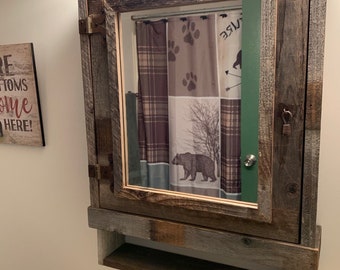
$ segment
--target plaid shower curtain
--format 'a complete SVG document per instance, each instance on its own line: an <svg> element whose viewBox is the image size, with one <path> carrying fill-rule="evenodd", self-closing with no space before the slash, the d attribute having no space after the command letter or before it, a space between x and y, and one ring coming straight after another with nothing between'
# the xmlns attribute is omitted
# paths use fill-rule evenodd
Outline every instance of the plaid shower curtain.
<svg viewBox="0 0 340 270"><path fill-rule="evenodd" d="M220 14L216 13L204 16L191 16L183 18L176 17L168 19L167 25L163 20L152 22L137 22L137 40L139 77L138 108L138 126L142 173L145 186L153 187L222 198L240 199L240 130L241 34L242 16L241 9Z"/></svg>
<svg viewBox="0 0 340 270"><path fill-rule="evenodd" d="M164 21L157 21L153 22L138 22L136 23L139 82L138 97L138 123L139 147L141 162L141 166L142 184L149 187L165 189L169 189L169 174L168 170L169 156L169 135L168 112L167 62L166 29L166 25Z"/></svg>
<svg viewBox="0 0 340 270"><path fill-rule="evenodd" d="M241 163L240 159L241 151L241 143L240 139L241 133L240 129L241 99L241 57L242 53L241 49L242 17L242 10L237 10L217 15L217 35L218 57L219 74L221 105L221 179L221 197L238 200L241 198L241 174L240 169Z"/></svg>

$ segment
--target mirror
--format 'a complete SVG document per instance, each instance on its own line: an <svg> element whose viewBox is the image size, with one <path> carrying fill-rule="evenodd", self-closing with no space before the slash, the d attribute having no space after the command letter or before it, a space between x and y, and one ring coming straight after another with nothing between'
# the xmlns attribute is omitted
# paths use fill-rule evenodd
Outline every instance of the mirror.
<svg viewBox="0 0 340 270"><path fill-rule="evenodd" d="M120 26L122 38L121 51L123 62L123 88L125 99L128 169L128 185L135 185L143 187L235 200L242 200L241 130L241 114L241 88L243 81L242 72L242 36L244 21L241 1L225 1L227 2L182 7L122 13ZM256 171L256 152L245 170ZM258 112L258 101L255 96L251 102ZM252 184L254 196L256 201L257 186ZM252 71L259 75L259 67L251 67ZM251 89L258 92L258 86ZM252 133L257 137L257 129ZM248 38L243 43L250 42Z"/></svg>
<svg viewBox="0 0 340 270"><path fill-rule="evenodd" d="M140 202L143 207L168 207L208 214L227 216L270 222L272 217L273 149L274 106L275 86L277 10L277 0L267 0L219 1L209 0L202 0L198 5L196 0L185 0L186 7L173 0L168 0L143 2L134 0L110 1L105 6L109 80L108 89L112 98L110 103L112 118L112 135L113 151L112 162L114 166L112 181L100 187L104 197L114 204L125 204L121 206L129 209L128 203ZM169 167L168 186L153 186L142 181L149 172L143 175L138 133L141 127L138 123L138 118L141 111L138 106L140 79L138 66L140 61L137 52L138 43L136 25L147 26L165 14L168 19L159 21L159 25L164 24L168 27L169 21L176 19L176 15L167 17L167 13L179 13L187 18L200 15L200 21L207 22L207 16L224 17L210 13L227 12L229 7L242 3L242 18L240 25L242 34L241 91L240 109L242 119L231 123L239 122L241 132L240 139L240 151L236 157L239 164L241 193L225 192L227 196L222 196L222 189L227 186L221 177L221 168L219 180L217 168L220 164L215 163L215 180L207 175L205 180L200 168L196 170L195 181L190 181L191 172L186 180L179 180L185 176L184 166L174 159L178 154L204 155L214 162L214 156L185 149L171 149L169 132L164 133L169 139L169 148L166 161L160 161ZM180 59L179 54L181 49L177 42L168 42L168 29L167 29L162 53L154 55L166 62L154 61L155 66L141 71L166 68L164 85L168 88L168 47L171 47L176 59ZM176 76L179 85L190 94L197 92L198 78L197 74L186 71L184 75ZM202 193L175 189L170 186L173 180L180 184L190 185L192 184L207 185L213 184L218 193L208 194L207 187L203 186ZM179 29L181 35L190 28L194 42L202 35L196 32L198 25L188 27L187 21L186 26ZM235 64L235 54L229 67L221 70L224 76L228 77L231 70L240 71L240 66ZM242 164L250 153L258 159L250 168ZM166 96L168 107L159 106L156 108L169 113L169 101L172 97ZM178 171L178 179L171 179L171 165ZM211 105L213 99L218 100L223 97L203 96ZM223 95L231 93L236 89L225 86ZM189 87L191 78L196 82L196 90ZM157 127L149 129L158 135L161 130ZM128 21L131 28L127 30L124 20ZM185 117L181 115L182 120L190 120L190 115ZM210 11L208 15L202 15L202 8L205 12ZM210 71L211 77L220 76ZM155 95L151 95L150 101L155 100ZM184 141L181 145L188 146L188 142ZM188 36L186 44L192 43ZM152 102L146 103L150 110ZM157 163L153 159L148 165ZM230 177L238 178L231 172ZM213 48L217 52L217 42ZM181 102L181 97L174 96ZM227 149L220 144L220 149ZM167 116L169 122L174 120ZM235 21L236 29L239 24ZM172 8L164 11L163 8ZM198 9L197 13L191 10ZM209 7L202 6L207 3ZM188 95L183 98L193 97ZM157 110L156 116L160 115ZM200 60L201 56L195 59ZM106 189L107 184L110 188Z"/></svg>
<svg viewBox="0 0 340 270"><path fill-rule="evenodd" d="M125 133L126 173L125 186L132 186L147 190L155 190L175 192L206 197L257 203L258 188L259 124L261 14L261 0L221 1L205 4L119 13L121 80L121 96L123 103Z"/></svg>

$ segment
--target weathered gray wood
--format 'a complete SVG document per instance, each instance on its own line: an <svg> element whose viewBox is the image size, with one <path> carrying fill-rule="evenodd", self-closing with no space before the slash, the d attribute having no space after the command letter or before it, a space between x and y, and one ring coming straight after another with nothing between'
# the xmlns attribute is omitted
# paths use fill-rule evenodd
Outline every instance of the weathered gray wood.
<svg viewBox="0 0 340 270"><path fill-rule="evenodd" d="M124 159L122 151L122 143L124 142L121 134L122 130L121 126L122 124L121 117L122 119L122 113L121 102L124 102L120 99L119 90L119 75L117 55L119 53L117 43L116 36L117 26L117 18L116 14L113 10L109 5L105 5L106 20L107 38L107 50L109 78L110 78L108 86L109 86L109 95L111 103L110 107L110 111L112 115L111 119L112 133L112 146L114 150L113 160L114 168L113 174L114 184L114 188L115 192L122 187L122 176L124 168Z"/></svg>
<svg viewBox="0 0 340 270"><path fill-rule="evenodd" d="M266 227L267 234L276 239L280 238L297 243L299 239L302 153L302 143L304 112L303 108L305 80L307 39L308 29L308 1L293 2L280 0L264 2L263 6L267 24L263 28L263 38L267 38L269 41L262 50L262 59L267 62L262 67L265 75L276 76L276 80L262 77L261 82L267 93L262 94L262 118L267 125L262 130L268 135L260 136L260 143L262 160L274 161L273 166L265 166L260 171L265 177L260 177L259 194L259 210L252 207L240 207L232 203L226 204L198 199L158 193L148 190L128 187L124 187L124 164L121 160L124 155L121 146L121 131L120 122L114 122L113 136L115 153L114 163L115 197L107 189L106 183L102 181L100 189L101 205L106 208L155 216L185 222L203 224L196 217L215 228L220 228L222 224L227 223L226 227L231 230L238 230L244 233L263 235ZM282 136L281 132L282 126L281 114L282 104L287 104L294 114L294 133L289 138ZM117 115L122 115L119 106L123 102L113 95L113 112ZM254 220L271 222L264 213L270 212L273 209L273 222L271 226L263 226L263 222L253 222ZM109 51L110 66L116 66L116 51L112 47ZM109 43L115 45L115 40L109 37L115 38L114 25L112 23L108 33ZM273 203L266 195L273 189L275 199ZM275 17L278 13L277 27L272 23L270 18ZM274 104L272 90L275 84L277 92ZM275 139L274 144L275 151L273 156L271 149L273 135ZM276 123L274 135L271 131L273 118ZM278 28L278 33L276 42L269 38L274 36ZM269 180L274 174L274 182L272 187ZM271 117L273 109L275 103L275 118ZM117 88L117 82L110 89ZM163 209L164 213L159 211L161 204ZM275 73L271 68L276 65ZM110 76L116 76L114 73L110 72ZM152 2L152 8L157 4ZM292 73L290 64L294 67ZM114 83L117 77L112 77ZM279 233L274 233L279 227ZM220 220L227 220L221 224ZM171 210L176 206L176 211ZM239 221L237 217L243 218ZM189 216L194 218L189 220ZM275 43L277 48L275 52Z"/></svg>
<svg viewBox="0 0 340 270"><path fill-rule="evenodd" d="M115 252L109 256L104 261L104 265L107 266L119 269L130 270L139 270L143 269L152 270L212 270L210 269L219 270L242 270L242 269L206 261L203 260L171 253L134 245L130 244L125 244Z"/></svg>
<svg viewBox="0 0 340 270"><path fill-rule="evenodd" d="M128 0L120 1L79 0L82 17L88 1L90 13L100 13L104 8L106 16L107 44L100 35L93 35L90 42L88 36L81 36L85 97L90 164L110 165L109 155L113 152L113 158L115 189L112 193L112 179L101 180L91 179L91 205L98 207L131 213L132 215L92 208L89 211L89 222L91 227L166 243L206 251L205 246L214 238L212 252L227 256L230 264L238 265L239 261L244 261L242 266L251 269L317 269L317 258L319 245L315 222L316 210L318 148L322 78L322 58L323 42L318 42L319 37L317 33L323 30L325 0L320 1L312 0L309 8L309 0L295 1L285 0L263 1L263 22L262 40L268 40L262 44L261 57L261 88L266 89L260 93L260 122L266 124L260 127L260 159L259 204L260 212L252 206L248 207L238 206L232 203L224 205L194 198L189 199L183 197L124 187L124 143L122 133L123 128L120 120L123 100L119 95L119 66L117 62L119 55L116 45L116 11L122 11L200 3L223 2L208 0L193 0L179 1L175 0L147 1ZM282 126L281 113L283 108L291 110L294 116L292 124L293 131L291 136L282 136ZM108 251L114 246L119 245L120 241L109 241L100 245L109 245L104 250ZM277 241L246 237L243 235L251 235L294 243L290 244ZM305 150L303 146L304 124L307 128L305 139ZM213 229L207 231L194 225ZM303 160L305 160L304 174L302 179ZM143 218L133 215L144 215L152 218ZM302 242L306 247L299 246L300 237ZM309 74L306 79L307 61ZM308 45L308 29L311 37ZM272 191L273 201L268 196ZM272 214L272 220L268 218L268 213ZM310 8L311 21L308 25ZM277 17L277 24L271 19ZM305 98L308 106L305 111ZM263 257L260 262L256 256ZM263 260L268 261L268 265L264 264ZM309 52L307 60L307 48Z"/></svg>
<svg viewBox="0 0 340 270"><path fill-rule="evenodd" d="M109 108L109 101L106 88L108 83L107 68L107 57L105 40L99 35L92 36L84 35L80 35L84 94L85 104L88 157L88 161L90 165L95 165L99 163L102 165L110 165L112 153L111 125L110 121L111 117ZM103 260L107 256L122 244L124 243L124 236L117 233L109 232L97 231L98 245L98 259L99 263L103 264ZM79 10L79 19L85 19L91 14L101 14L103 7L97 1L78 0ZM91 206L100 207L99 179L94 178L90 178L90 186Z"/></svg>
<svg viewBox="0 0 340 270"><path fill-rule="evenodd" d="M273 158L273 135L274 119L272 116L274 112L275 80L276 50L276 43L275 39L277 24L276 25L277 9L276 1L262 1L261 28L260 75L259 108L259 124L258 141L259 145L258 162L258 204L261 211L265 216L272 218L272 194L273 172L272 168Z"/></svg>
<svg viewBox="0 0 340 270"><path fill-rule="evenodd" d="M104 264L104 259L107 257L118 248L125 243L125 237L122 235L115 232L104 231L102 230L97 230L98 251L98 263L102 265Z"/></svg>
<svg viewBox="0 0 340 270"><path fill-rule="evenodd" d="M269 64L262 66L263 72L262 77L267 79L262 80L261 92L266 91L268 92L261 97L267 97L263 101L261 108L261 116L264 121L263 128L260 133L261 142L260 146L261 154L259 186L259 204L256 206L243 203L243 206L239 206L235 202L223 203L212 199L208 200L198 199L191 196L179 196L172 193L163 194L135 188L125 187L123 183L126 181L124 171L126 165L122 141L124 144L124 137L122 137L122 121L118 116L122 116L123 110L120 104L124 104L124 96L119 93L118 63L117 56L118 52L116 44L117 42L116 31L115 12L116 4L112 3L112 7L106 3L105 5L109 67L109 90L111 94L112 105L111 109L114 116L112 119L113 135L114 159L114 184L115 196L118 198L134 200L142 202L149 202L166 205L171 207L176 206L189 209L196 209L208 213L217 213L223 215L227 215L267 222L270 222L272 217L271 189L272 175L271 167L272 147L272 131L268 129L273 126L271 115L275 76L274 68L275 66L275 43L272 39L275 34L276 10L275 1L264 1L262 14L263 20L263 40L262 57ZM148 5L144 4L144 8L155 7L156 3L150 2ZM108 198L101 196L103 204L106 199L111 201L111 194ZM128 6L132 3L136 4L136 1L123 1ZM196 3L196 1L186 1L186 3ZM157 3L158 7L161 7L161 3ZM169 5L174 4L170 0ZM212 1L200 1L203 3Z"/></svg>
<svg viewBox="0 0 340 270"><path fill-rule="evenodd" d="M177 206L172 207L168 206L157 205L156 208L154 204L142 202L136 204L135 200L118 200L113 197L109 187L110 183L107 181L101 181L100 190L101 197L105 197L105 200L101 200L101 207L108 209L116 209L120 212L122 208L126 212L139 215L150 216L157 218L192 224L222 230L234 232L239 232L244 234L255 235L267 238L276 239L283 239L289 242L299 243L299 222L300 217L296 212L279 209L273 209L273 219L271 223L265 223L242 219L230 216L221 218L221 216L217 214L204 212L197 210L188 210Z"/></svg>
<svg viewBox="0 0 340 270"><path fill-rule="evenodd" d="M279 11L278 16L277 45L276 83L274 139L274 175L273 194L275 207L288 209L300 212L301 203L300 205L302 186L303 149L304 121L304 112L307 60L307 52L309 11L309 0L296 1L282 0L278 0L278 7ZM282 130L283 122L281 118L283 109L289 110L294 115L291 121L292 133L289 137L282 135Z"/></svg>
<svg viewBox="0 0 340 270"><path fill-rule="evenodd" d="M110 116L105 109L105 103L107 108L109 103L105 89L108 80L107 71L107 67L106 48L105 41L102 36L98 35L88 36L90 35L80 35L81 43L82 66L83 72L83 82L85 102L87 136L88 154L88 161L90 165L95 165L99 163L103 165L110 165L109 156L112 152L111 134L110 121ZM97 3L89 2L85 0L79 0L79 18L84 19L93 14L100 14L102 11L102 6ZM91 205L99 206L99 184L98 179L90 178Z"/></svg>
<svg viewBox="0 0 340 270"><path fill-rule="evenodd" d="M312 0L310 4L310 9L308 61L307 85L306 108L305 141L304 164L303 185L302 208L301 235L301 243L307 246L314 247L316 239L317 194L318 186L319 157L320 137L321 109L323 74L324 47L325 33L326 0Z"/></svg>
<svg viewBox="0 0 340 270"><path fill-rule="evenodd" d="M90 165L97 164L96 140L95 133L95 126L94 103L94 98L92 78L92 68L90 44L90 40L89 36L85 35L80 35L81 54L82 64L83 83L84 95L85 109L86 131L87 139L88 161ZM90 178L90 183L91 205L99 207L99 184L97 179ZM79 0L78 2L79 10L79 19L83 19L87 18L88 14L88 9L87 0Z"/></svg>
<svg viewBox="0 0 340 270"><path fill-rule="evenodd" d="M311 248L279 241L276 241L209 229L202 227L194 226L139 216L126 214L102 209L89 208L89 223L91 227L98 228L109 231L115 231L122 234L129 235L140 238L173 245L179 247L183 247L194 250L221 256L225 259L225 264L248 269L272 270L279 269L299 270L304 269L312 270L317 269L318 263L319 246L316 248Z"/></svg>
<svg viewBox="0 0 340 270"><path fill-rule="evenodd" d="M110 110L110 98L108 88L109 81L108 74L107 43L106 42L105 37L99 34L90 35L90 47L91 61L92 81L93 97L92 95L93 103L94 122L95 140L95 146L97 158L97 162L101 165L110 165L110 157L112 154L112 143L111 120L112 116ZM104 14L104 7L101 1L90 0L88 3L88 15L97 14ZM100 26L105 28L105 22Z"/></svg>
<svg viewBox="0 0 340 270"><path fill-rule="evenodd" d="M115 11L120 12L133 11L146 9L161 8L178 6L189 5L193 5L205 3L220 2L226 1L224 0L153 0L149 1L131 0L118 1L112 0L106 0L106 1Z"/></svg>

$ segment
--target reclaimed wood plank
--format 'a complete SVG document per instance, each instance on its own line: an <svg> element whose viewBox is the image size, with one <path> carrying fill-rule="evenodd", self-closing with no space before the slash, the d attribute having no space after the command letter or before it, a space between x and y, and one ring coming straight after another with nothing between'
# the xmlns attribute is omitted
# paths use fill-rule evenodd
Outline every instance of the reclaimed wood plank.
<svg viewBox="0 0 340 270"><path fill-rule="evenodd" d="M260 65L260 73L259 108L259 118L258 145L259 149L258 156L258 204L265 216L272 216L272 206L273 208L272 197L273 171L272 167L273 159L273 137L274 119L272 116L274 112L275 80L276 50L276 43L275 39L276 33L277 23L276 19L278 10L277 9L276 1L262 1L261 28Z"/></svg>
<svg viewBox="0 0 340 270"><path fill-rule="evenodd" d="M295 244L279 241L270 240L251 236L209 229L202 227L194 226L181 223L167 221L101 209L89 208L90 226L131 236L173 245L176 246L204 252L208 254L213 254L224 257L226 265L231 265L242 268L267 270L284 269L296 270L305 269L317 269L318 265L319 251L319 246L316 248L310 248Z"/></svg>
<svg viewBox="0 0 340 270"><path fill-rule="evenodd" d="M318 180L319 164L320 133L322 94L323 72L325 29L326 0L312 0L310 3L310 11L309 34L307 85L305 132L305 143L303 181L302 208L301 233L301 243L306 246L313 247L316 245L316 227L317 205Z"/></svg>
<svg viewBox="0 0 340 270"><path fill-rule="evenodd" d="M197 259L185 256L149 248L129 244L125 244L109 256L104 261L104 265L110 267L126 270L138 270L142 269L155 270L208 270L212 269L217 270L241 270L243 269L206 261L201 259Z"/></svg>
<svg viewBox="0 0 340 270"><path fill-rule="evenodd" d="M194 209L190 210L176 206L165 206L152 203L140 202L137 205L135 201L127 199L115 199L108 187L110 185L108 181L101 181L100 189L101 197L106 199L101 201L101 207L118 211L123 211L128 213L153 217L163 219L181 222L189 224L196 224L202 226L228 231L244 233L245 234L256 235L273 239L283 239L290 242L298 243L299 239L299 224L300 216L298 212L283 210L285 209L273 209L273 219L271 223L259 222L249 219L240 219L239 217L227 216L222 217L217 214L206 212L202 212Z"/></svg>
<svg viewBox="0 0 340 270"><path fill-rule="evenodd" d="M282 0L278 0L278 7L277 53L276 74L276 86L275 109L274 115L275 119L274 132L274 174L273 195L275 207L300 211L301 203L301 194L303 158L304 112L306 79L308 31L309 5L309 0L296 1ZM285 137L282 133L283 120L281 118L284 109L291 111L293 117L290 124L292 129L292 134Z"/></svg>
<svg viewBox="0 0 340 270"><path fill-rule="evenodd" d="M164 219L175 220L223 230L237 231L243 233L284 240L296 243L299 241L300 209L302 153L301 138L303 138L305 85L305 73L307 62L306 54L308 35L308 0L300 1L277 0L279 11L276 48L276 56L278 60L276 64L276 89L278 93L275 98L275 132L271 135L271 130L267 131L269 137L274 135L274 160L278 160L273 168L267 167L263 170L265 175L274 174L274 182L273 187L274 201L272 205L266 201L268 209L273 205L273 220L271 224L267 224L248 219L255 218L253 214L247 214L253 210L234 211L232 207L228 209L229 216L222 219L218 214L220 209L213 213L209 210L217 208L203 203L161 196L156 196L151 192L141 192L137 190L127 193L123 192L121 200L114 198L110 188L112 184L108 181L100 181L100 207L119 210L137 214L150 215ZM102 54L98 57L93 66L103 72L95 71L101 76L94 83L98 88L98 97L94 106L99 106L97 126L97 134L101 134L100 124L112 117L111 127L105 124L105 128L112 129L112 135L103 130L104 137L113 138L112 147L115 151L114 159L116 187L121 188L123 184L122 177L125 166L122 162L123 154L121 141L122 137L122 129L119 119L111 116L121 116L121 101L118 96L119 78L109 79L109 83L105 84L108 76L117 76L118 71L115 30L116 24L116 18L114 8L120 5L126 5L122 8L130 8L126 3L131 4L136 3L136 9L143 7L141 1L106 1L106 5L108 46L109 59ZM281 131L280 112L286 104L294 115L294 133L290 138L282 137ZM106 45L100 44L103 40L98 37L91 39L94 44L93 51L98 50L104 51ZM110 148L110 143L101 143L100 147L102 153ZM97 1L88 1L97 7L93 11L100 12L102 8ZM272 187L259 185L259 192L263 191L267 192ZM273 60L269 57L265 65L274 66ZM150 5L155 7L162 1L149 1ZM271 88L273 81L264 82L267 88ZM205 207L207 211L203 213L195 210L198 205L200 210ZM171 5L178 5L179 1L166 1ZM99 155L106 163L107 156ZM109 69L109 75L105 74L105 68ZM188 206L186 210L180 209L184 205ZM198 1L184 1L192 4ZM270 1L274 7L277 1ZM166 206L157 204L164 201ZM273 102L272 98L268 97L269 102ZM273 105L266 109L273 110ZM270 121L267 115L267 124ZM238 220L237 216L243 218Z"/></svg>
<svg viewBox="0 0 340 270"><path fill-rule="evenodd" d="M107 50L106 38L99 34L90 35L90 43L92 66L93 96L95 121L96 143L96 147L98 162L101 165L110 165L109 155L112 154L112 147L111 120L112 116L110 110L110 99L108 87L109 82ZM99 1L88 1L89 9L89 14L103 14L103 4ZM105 21L102 26L105 28Z"/></svg>
<svg viewBox="0 0 340 270"><path fill-rule="evenodd" d="M153 0L149 1L131 0L116 1L114 0L106 0L106 3L110 5L115 11L120 12L133 11L149 9L160 8L173 7L187 5L195 5L205 3L206 3L222 2L226 0Z"/></svg>
<svg viewBox="0 0 340 270"><path fill-rule="evenodd" d="M113 160L114 168L113 174L114 188L115 192L121 188L123 184L123 175L125 163L122 148L124 144L124 138L122 135L123 128L121 127L122 123L122 106L121 102L125 102L120 97L119 93L120 89L119 66L117 58L119 53L116 34L118 32L117 15L110 6L106 5L105 4L107 38L107 45L108 71L109 77L108 88L110 100L110 107L109 109L112 115L111 120L112 133L111 134L112 146L114 150Z"/></svg>
<svg viewBox="0 0 340 270"><path fill-rule="evenodd" d="M125 243L125 239L124 235L122 235L116 232L110 232L101 230L97 230L98 251L98 263L102 265L104 264L104 260L111 254L115 251L121 246Z"/></svg>
<svg viewBox="0 0 340 270"><path fill-rule="evenodd" d="M105 39L100 35L80 35L83 77L84 96L85 102L86 124L88 152L88 159L89 165L111 165L112 161L112 147L110 114L108 92L106 89L108 83L107 64L107 57ZM124 243L124 236L117 233L107 232L97 230L98 246L98 261L102 264L105 257L117 248ZM102 14L103 8L99 1L78 0L79 10L79 19L85 19L91 14ZM100 207L99 179L91 177L90 180L90 188L91 206Z"/></svg>
<svg viewBox="0 0 340 270"><path fill-rule="evenodd" d="M88 162L90 165L97 164L97 159L95 127L94 103L94 99L92 73L91 48L89 35L80 35L81 54L82 66L84 97L86 129L87 140ZM99 205L99 185L98 180L94 178L89 178L90 188L90 195L91 205L98 207ZM84 19L88 17L88 9L87 0L78 0L78 7L79 19Z"/></svg>
<svg viewBox="0 0 340 270"><path fill-rule="evenodd" d="M268 92L271 91L271 95L265 95L268 99L264 102L261 110L263 118L266 122L263 124L266 128L262 129L261 138L261 173L259 181L260 183L258 191L260 196L259 204L249 204L241 202L230 201L227 203L212 199L207 200L197 196L178 196L179 194L163 192L157 192L135 187L134 188L125 186L126 179L125 174L125 146L123 133L124 131L123 127L124 122L120 120L123 116L124 95L120 94L119 53L117 42L120 40L116 37L117 29L117 17L114 8L107 4L105 4L108 52L109 67L109 89L112 103L111 107L112 113L117 116L112 118L112 123L113 129L112 133L114 153L114 184L115 196L124 199L157 203L172 206L186 207L188 209L199 209L208 213L217 213L262 221L266 222L270 222L272 217L271 188L272 176L271 165L266 163L272 161L272 131L267 129L273 126L271 117L267 115L272 110L273 90L273 85L275 73L272 68L275 66L275 43L271 39L275 34L276 10L274 1L266 1L263 7L263 35L265 47L262 50L262 57L272 65L262 66L265 73L261 75L266 79L262 81L263 86ZM149 2L147 6L155 6L156 3ZM102 196L104 204L106 198ZM200 1L205 3L211 1ZM264 106L269 107L264 110Z"/></svg>
<svg viewBox="0 0 340 270"><path fill-rule="evenodd" d="M259 220L269 222L268 216L258 215L257 209L253 207L235 207L235 203L229 202L228 206L199 199L192 199L166 194L158 194L152 190L124 187L124 168L125 164L122 160L124 153L122 146L122 132L119 120L113 124L114 128L113 133L115 154L114 161L115 198L112 193L106 191L107 183L102 180L100 189L102 206L109 209L138 213L187 222L200 222L194 217L198 216L216 228L220 228L219 219L228 220L228 229L233 228L248 233L258 232L263 236L265 227L268 231L269 226L262 226L263 223L249 222L249 220ZM281 162L278 167L266 166L260 171L266 177L261 177L260 184L263 178L267 181L259 185L260 202L259 209L265 209L264 213L270 213L273 206L273 213L281 213L273 218L274 222L269 234L274 237L279 237L297 243L299 239L300 206L299 197L301 189L301 171L298 171L297 166L301 166L301 148L295 146L301 141L301 129L288 141L292 146L290 150L292 157L283 150L288 149L288 143L281 138L281 126L277 134L278 126L276 124L276 146L275 159L280 160L280 155L284 156L284 161L288 160L289 164L285 165ZM279 16L278 27L267 19L267 24L264 28L264 35L274 36L278 28L281 32L276 36L280 39L276 42L271 39L262 50L262 56L268 66L262 67L268 74L275 75L279 79L278 88L281 83L283 88L295 84L302 88L301 82L304 75L306 61L303 57L305 46L300 46L300 42L306 38L306 24L301 22L306 19L306 2L296 3L281 1L280 10L276 10L276 1L269 1L264 7L265 14L276 18L277 12L281 14L289 13L289 16ZM268 113L273 111L273 96L264 94L261 102L267 101L262 110L262 115L265 115L266 126L263 131L269 135L261 137L263 160L273 161L270 149L272 143L268 140L274 136L270 128L272 120ZM288 82L283 81L283 75L286 68L280 66L289 63L292 54L297 57L302 56L303 61L294 69L298 73L299 81L291 74L286 78ZM115 45L116 40L115 31L115 11L110 7L106 8L107 22L111 21L108 33L109 44ZM269 197L260 195L271 194L272 188L270 178L274 173L275 169L275 176L281 176L273 186L276 203L272 203ZM117 52L114 47L109 49L110 68L117 66ZM121 115L121 100L114 95L112 109L117 115ZM269 93L275 83L275 79L262 79L261 83ZM118 85L115 69L110 75L115 83L110 89L116 89ZM297 101L301 104L301 93L296 93L290 100ZM276 105L288 95L276 95ZM294 174L290 178L285 176L290 170L289 166L295 166L293 170ZM166 212L172 214L165 215L159 211L161 204L169 207L162 207ZM279 55L277 62L278 70L272 71L277 55ZM285 27L294 21L298 28ZM264 143L270 143L267 150L263 145ZM280 233L275 234L274 230L280 228ZM176 212L172 211L170 207L176 207ZM188 220L188 216L194 216L192 220ZM242 217L240 222L234 217ZM138 202L138 207L133 204ZM182 208L188 208L185 212ZM299 121L299 128L302 127ZM276 47L280 48L275 51Z"/></svg>

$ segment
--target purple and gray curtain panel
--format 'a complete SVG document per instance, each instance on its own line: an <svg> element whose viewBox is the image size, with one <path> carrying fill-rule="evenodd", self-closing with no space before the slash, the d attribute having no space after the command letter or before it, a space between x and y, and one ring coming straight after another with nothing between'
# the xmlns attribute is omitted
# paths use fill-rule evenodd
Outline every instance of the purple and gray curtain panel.
<svg viewBox="0 0 340 270"><path fill-rule="evenodd" d="M141 163L141 172L142 182L144 186L166 189L169 188L169 135L168 108L168 90L167 57L166 24L162 21L158 21L150 23L137 22L137 44L139 88L138 91L138 126L139 148Z"/></svg>
<svg viewBox="0 0 340 270"><path fill-rule="evenodd" d="M209 196L240 200L240 109L241 87L241 44L242 10L236 10L221 14L215 13L203 16L173 17L167 20L136 22L139 82L138 97L138 132L141 185L151 187Z"/></svg>

